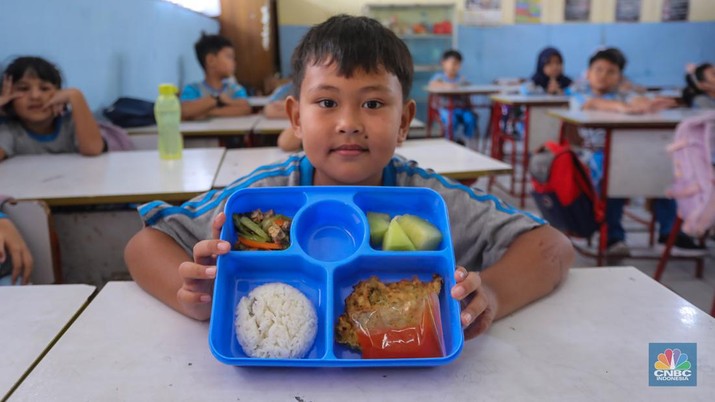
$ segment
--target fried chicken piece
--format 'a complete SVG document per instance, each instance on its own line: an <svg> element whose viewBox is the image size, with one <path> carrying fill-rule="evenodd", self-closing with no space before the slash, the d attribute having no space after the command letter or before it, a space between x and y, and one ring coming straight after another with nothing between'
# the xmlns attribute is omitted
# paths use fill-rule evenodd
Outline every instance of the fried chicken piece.
<svg viewBox="0 0 715 402"><path fill-rule="evenodd" d="M416 277L401 280L397 282L383 283L374 275L367 280L362 281L353 287L353 292L345 299L345 312L339 316L336 326L336 341L360 351L358 341L356 325L351 318L356 314L373 311L378 307L393 306L399 307L427 296L432 293L439 294L443 281L441 277L435 274L430 282L422 282ZM413 324L422 317L412 317L398 316L389 326L396 328L400 328Z"/></svg>

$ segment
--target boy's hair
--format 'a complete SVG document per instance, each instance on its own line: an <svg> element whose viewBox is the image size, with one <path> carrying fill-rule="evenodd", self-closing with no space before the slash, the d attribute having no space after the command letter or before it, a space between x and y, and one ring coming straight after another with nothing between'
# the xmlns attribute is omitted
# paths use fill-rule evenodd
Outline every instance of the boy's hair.
<svg viewBox="0 0 715 402"><path fill-rule="evenodd" d="M23 56L15 59L8 65L3 74L11 78L13 83L19 82L26 74L31 77L35 77L43 81L49 82L58 88L62 88L62 75L58 68L52 63L40 57L30 56ZM12 106L12 102L8 102L3 109L9 117L16 118L16 115Z"/></svg>
<svg viewBox="0 0 715 402"><path fill-rule="evenodd" d="M617 48L608 48L597 51L590 59L589 62L589 67L594 63L599 60L604 60L609 62L617 66L621 72L624 70L627 62L625 55Z"/></svg>
<svg viewBox="0 0 715 402"><path fill-rule="evenodd" d="M390 30L372 18L350 16L342 14L330 18L322 23L312 27L304 36L292 55L292 64L294 88L294 96L298 97L307 66L329 62L337 65L339 75L350 78L358 68L369 74L376 73L381 69L396 76L401 84L404 103L409 98L413 77L413 65L411 55L406 45Z"/></svg>
<svg viewBox="0 0 715 402"><path fill-rule="evenodd" d="M693 103L695 97L704 93L699 87L699 83L705 79L705 71L708 69L713 67L713 65L709 63L705 63L698 65L692 74L685 74L686 87L682 90L682 97L683 101L687 106L692 107Z"/></svg>
<svg viewBox="0 0 715 402"><path fill-rule="evenodd" d="M205 70L206 57L210 54L215 54L227 47L234 47L230 41L230 40L220 35L208 35L203 31L201 36L194 46L197 58L203 70Z"/></svg>
<svg viewBox="0 0 715 402"><path fill-rule="evenodd" d="M444 61L450 58L454 58L461 63L462 61L462 56L460 52L456 50L452 49L451 49L444 52L441 58L441 61Z"/></svg>

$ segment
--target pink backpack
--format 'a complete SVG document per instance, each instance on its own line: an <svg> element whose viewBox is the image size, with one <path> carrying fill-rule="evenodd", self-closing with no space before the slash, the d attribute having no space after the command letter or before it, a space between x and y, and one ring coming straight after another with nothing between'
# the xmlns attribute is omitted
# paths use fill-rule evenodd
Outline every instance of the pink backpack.
<svg viewBox="0 0 715 402"><path fill-rule="evenodd" d="M677 202L678 214L683 220L682 231L692 236L700 237L710 228L715 226L715 175L713 171L712 151L713 147L711 142L715 140L715 112L707 112L684 120L676 127L675 141L667 147L672 159L674 171L674 183L668 192L669 196L675 198Z"/></svg>

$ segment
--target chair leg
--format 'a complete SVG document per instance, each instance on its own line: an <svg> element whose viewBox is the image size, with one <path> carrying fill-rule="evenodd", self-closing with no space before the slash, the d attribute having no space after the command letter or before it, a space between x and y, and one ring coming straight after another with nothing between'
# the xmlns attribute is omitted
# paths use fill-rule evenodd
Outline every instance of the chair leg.
<svg viewBox="0 0 715 402"><path fill-rule="evenodd" d="M675 242L676 237L680 230L683 222L681 218L677 217L676 221L673 226L667 240L665 247L658 264L654 277L656 281L660 282L668 260L673 246Z"/></svg>
<svg viewBox="0 0 715 402"><path fill-rule="evenodd" d="M715 317L715 296L713 299L713 302L710 313L711 316Z"/></svg>

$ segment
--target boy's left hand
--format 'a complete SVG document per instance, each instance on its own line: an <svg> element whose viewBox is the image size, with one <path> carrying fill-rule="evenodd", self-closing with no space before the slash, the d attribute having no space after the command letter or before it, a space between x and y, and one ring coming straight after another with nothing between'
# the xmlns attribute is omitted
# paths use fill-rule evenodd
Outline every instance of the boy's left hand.
<svg viewBox="0 0 715 402"><path fill-rule="evenodd" d="M479 273L475 272L468 272L464 267L458 266L455 272L456 285L451 290L451 294L455 299L459 300L462 308L461 317L461 321L464 332L465 339L470 339L475 337L486 331L491 325L496 315L497 307L497 303L496 298L492 291L482 282Z"/></svg>
<svg viewBox="0 0 715 402"><path fill-rule="evenodd" d="M73 88L69 88L56 91L52 98L44 105L44 108L50 108L52 111L54 116L59 116L64 112L66 105L71 104L74 96L76 96L77 90Z"/></svg>

